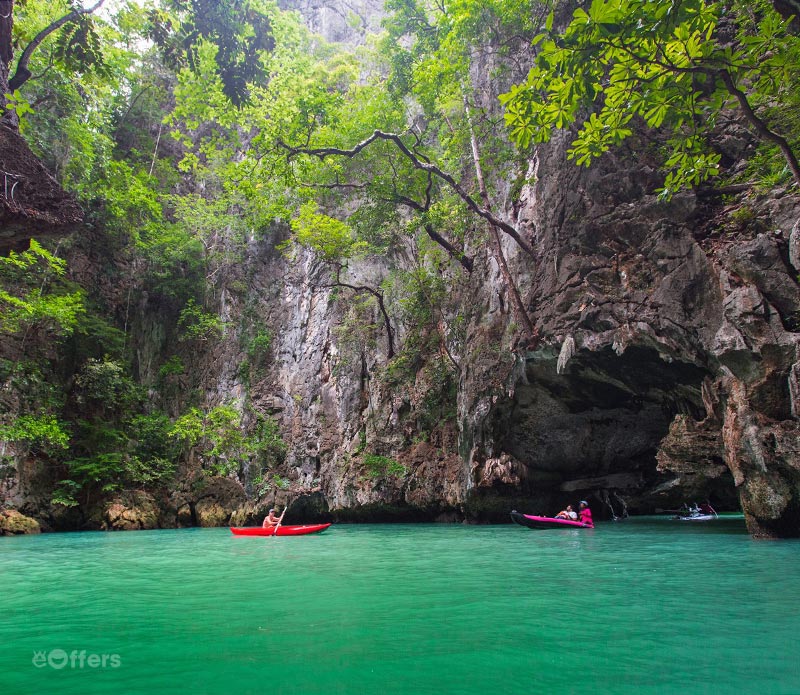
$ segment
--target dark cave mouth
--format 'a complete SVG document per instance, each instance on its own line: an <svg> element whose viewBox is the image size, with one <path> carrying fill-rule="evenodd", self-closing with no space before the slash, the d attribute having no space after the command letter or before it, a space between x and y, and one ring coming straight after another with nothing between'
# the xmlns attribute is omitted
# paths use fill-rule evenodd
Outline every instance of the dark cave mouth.
<svg viewBox="0 0 800 695"><path fill-rule="evenodd" d="M610 486L627 489L638 496L664 482L665 476L657 472L655 455L675 416L682 413L698 420L706 416L701 394L701 383L710 373L701 367L685 362L664 360L654 348L631 347L619 356L608 347L595 352L579 352L569 362L563 374L557 374L555 359L530 361L526 368L526 380L517 383L513 398L498 407L491 425L501 450L510 454L524 464L528 474L522 485L529 491L556 491L575 486L576 481L597 479L600 486L606 478Z"/></svg>

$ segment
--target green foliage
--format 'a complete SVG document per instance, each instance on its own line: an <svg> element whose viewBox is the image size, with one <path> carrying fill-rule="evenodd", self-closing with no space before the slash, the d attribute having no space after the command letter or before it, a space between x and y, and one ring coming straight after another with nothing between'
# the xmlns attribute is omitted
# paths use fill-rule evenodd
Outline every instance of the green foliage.
<svg viewBox="0 0 800 695"><path fill-rule="evenodd" d="M273 490L288 490L290 486L290 481L276 474L271 476L265 475L259 475L253 478L253 483L258 497L263 497Z"/></svg>
<svg viewBox="0 0 800 695"><path fill-rule="evenodd" d="M65 272L65 262L48 251L35 240L31 240L29 250L22 252L11 251L7 257L0 256L0 333L15 334L32 327L44 329L56 335L68 335L73 331L78 320L85 310L83 292L67 284L63 279Z"/></svg>
<svg viewBox="0 0 800 695"><path fill-rule="evenodd" d="M102 76L107 76L109 72L109 67L104 57L100 23L93 14L82 14L63 26L54 37L53 56L64 66L65 70L77 73L83 73L91 70Z"/></svg>
<svg viewBox="0 0 800 695"><path fill-rule="evenodd" d="M64 392L54 378L46 359L32 359L10 360L0 358L0 381L3 385L5 397L13 394L12 400L16 399L19 404L16 414L46 413L51 414L59 412L63 407L66 398ZM10 416L14 413L10 410L5 414Z"/></svg>
<svg viewBox="0 0 800 695"><path fill-rule="evenodd" d="M179 224L171 223L160 228L157 233L149 234L140 242L137 250L147 262L147 273L143 279L144 286L149 290L166 298L184 302L198 294L205 284L205 271L204 250L202 241L193 236Z"/></svg>
<svg viewBox="0 0 800 695"><path fill-rule="evenodd" d="M425 367L424 378L425 386L421 400L417 408L417 426L420 433L424 434L431 433L444 422L454 422L457 415L457 399L458 377L451 364L440 358L431 360Z"/></svg>
<svg viewBox="0 0 800 695"><path fill-rule="evenodd" d="M192 340L205 341L218 339L224 334L225 323L217 316L202 310L193 299L189 299L181 313L178 322L178 329L182 340Z"/></svg>
<svg viewBox="0 0 800 695"><path fill-rule="evenodd" d="M69 435L64 423L51 414L39 414L37 415L22 415L18 417L9 425L0 425L0 440L18 443L23 443L33 451L51 455L67 449L69 440Z"/></svg>
<svg viewBox="0 0 800 695"><path fill-rule="evenodd" d="M80 504L76 498L79 493L82 485L70 479L63 479L58 483L51 496L51 502L66 507L75 507Z"/></svg>
<svg viewBox="0 0 800 695"><path fill-rule="evenodd" d="M666 179L661 192L666 198L682 187L695 186L719 172L720 155L709 146L709 138L726 108L742 108L742 98L748 99L748 107L766 128L781 128L781 122L775 118L775 102L799 104L797 77L800 72L800 39L789 30L789 22L781 19L769 2L746 3L739 1L729 3L689 0L679 3L626 0L592 0L587 9L578 8L563 33L554 30L552 12L543 31L534 40L538 53L526 80L501 97L511 135L521 147L549 140L553 131L580 124L569 157L585 166L632 134L635 117L651 128L663 130L667 134ZM738 35L733 43L725 37L732 22ZM792 137L797 144L797 130Z"/></svg>
<svg viewBox="0 0 800 695"><path fill-rule="evenodd" d="M269 330L260 330L250 340L247 347L247 353L250 358L254 360L261 359L268 353L272 342L272 334Z"/></svg>
<svg viewBox="0 0 800 695"><path fill-rule="evenodd" d="M87 311L79 315L73 332L69 340L65 342L65 351L67 349L79 359L87 357L98 359L104 356L108 356L119 361L124 358L126 343L126 337L125 332L116 327L102 315L102 309L87 303Z"/></svg>
<svg viewBox="0 0 800 695"><path fill-rule="evenodd" d="M403 320L412 327L428 326L435 318L435 312L442 304L446 295L446 285L441 275L423 267L419 267L409 271L400 271L396 273L397 282L395 286L396 297L395 299L402 311Z"/></svg>
<svg viewBox="0 0 800 695"><path fill-rule="evenodd" d="M5 93L5 108L9 111L14 111L20 125L20 128L24 130L26 123L26 116L35 112L28 101L22 95L18 88L11 93Z"/></svg>
<svg viewBox="0 0 800 695"><path fill-rule="evenodd" d="M399 478L405 476L407 472L406 467L395 460L384 456L369 453L364 456L363 461L363 465L367 472L367 476L374 479L387 477L392 478Z"/></svg>
<svg viewBox="0 0 800 695"><path fill-rule="evenodd" d="M253 432L250 436L251 447L256 456L258 464L264 469L273 468L284 462L288 447L281 435L277 422L271 417L257 414Z"/></svg>
<svg viewBox="0 0 800 695"><path fill-rule="evenodd" d="M82 488L86 488L99 486L103 492L112 492L121 489L123 477L126 471L123 454L119 452L104 452L90 456L73 459L65 462L69 472L68 479Z"/></svg>
<svg viewBox="0 0 800 695"><path fill-rule="evenodd" d="M239 375L241 379L247 383L252 378L256 378L262 375L268 359L269 352L272 342L272 333L266 329L260 329L251 337L246 339L244 348L247 358L240 363L239 370Z"/></svg>
<svg viewBox="0 0 800 695"><path fill-rule="evenodd" d="M138 169L123 161L112 161L100 164L96 170L97 180L92 180L88 185L87 193L102 200L104 222L118 233L139 242L145 248L162 234L160 228L164 221L162 204L152 178L145 171Z"/></svg>
<svg viewBox="0 0 800 695"><path fill-rule="evenodd" d="M83 407L95 411L125 412L142 400L142 392L127 374L124 366L116 360L105 359L88 359L75 377L75 401Z"/></svg>
<svg viewBox="0 0 800 695"><path fill-rule="evenodd" d="M224 475L239 471L246 462L253 461L261 469L271 467L282 461L286 451L286 446L281 437L276 422L271 418L258 415L250 433L246 433L240 412L230 405L219 405L205 412L195 407L179 418L168 433L188 450L192 449L203 459L205 470L213 474Z"/></svg>
<svg viewBox="0 0 800 695"><path fill-rule="evenodd" d="M129 455L127 473L132 482L146 484L158 483L168 480L174 475L176 462L179 454L179 448L170 434L172 423L164 413L156 412L155 413L135 415L128 422L126 428L130 437L128 445Z"/></svg>
<svg viewBox="0 0 800 695"><path fill-rule="evenodd" d="M247 100L251 82L264 80L263 53L272 50L275 46L270 19L269 4L242 0L167 0L161 8L151 8L149 14L150 36L160 48L168 62L174 65L186 64L193 70L199 70L202 64L199 55L203 42L217 46L215 64L226 95L234 104L239 105Z"/></svg>
<svg viewBox="0 0 800 695"><path fill-rule="evenodd" d="M302 246L312 249L325 261L341 261L350 257L358 249L352 230L347 224L326 215L318 213L316 203L310 202L301 206L299 214L291 223L295 241Z"/></svg>
<svg viewBox="0 0 800 695"><path fill-rule="evenodd" d="M415 365L417 361L418 355L406 350L404 350L387 363L380 375L381 379L389 386L397 386L406 384L413 380L416 373Z"/></svg>
<svg viewBox="0 0 800 695"><path fill-rule="evenodd" d="M374 321L376 302L374 295L364 293L349 297L346 303L346 310L339 324L334 330L340 349L359 356L365 348L372 349L376 347L379 327ZM347 359L347 355L342 355L341 359Z"/></svg>
<svg viewBox="0 0 800 695"><path fill-rule="evenodd" d="M160 380L164 380L172 376L178 376L184 373L186 368L184 363L180 356L176 355L171 355L162 365L159 369L158 375Z"/></svg>
<svg viewBox="0 0 800 695"><path fill-rule="evenodd" d="M54 490L52 501L65 506L88 505L93 497L144 485L152 486L165 483L174 475L179 448L170 436L171 423L165 414L157 413L132 415L119 426L104 420L80 420L75 423L75 433L70 443L70 455L64 462L66 473Z"/></svg>
<svg viewBox="0 0 800 695"><path fill-rule="evenodd" d="M150 460L146 462L121 452L105 452L69 460L64 463L68 470L67 477L60 481L53 494L52 502L66 506L75 506L79 503L78 496L85 495L84 501L87 505L91 495L98 493L106 494L119 491L132 486L160 482L171 477L174 472L174 466L171 462L163 460Z"/></svg>
<svg viewBox="0 0 800 695"><path fill-rule="evenodd" d="M120 92L128 70L135 70L133 54L120 45L112 13L102 12L77 17L46 37L33 53L28 67L35 78L27 80L14 96L15 104L29 103L34 112L27 114L21 125L21 130L35 151L60 181L85 193L95 169L107 160L111 143L105 131L108 106ZM13 32L17 53L30 43L38 32L65 15L75 7L75 3L64 0L27 0L15 5Z"/></svg>

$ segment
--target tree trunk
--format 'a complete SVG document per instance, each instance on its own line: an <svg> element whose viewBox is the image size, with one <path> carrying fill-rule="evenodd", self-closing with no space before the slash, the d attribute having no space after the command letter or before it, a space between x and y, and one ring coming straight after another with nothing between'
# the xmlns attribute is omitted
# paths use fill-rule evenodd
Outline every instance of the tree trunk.
<svg viewBox="0 0 800 695"><path fill-rule="evenodd" d="M0 0L0 107L3 111L0 115L0 120L11 125L5 117L5 107L7 102L5 96L9 91L8 83L11 64L13 57L13 39L12 35L13 27L13 18L14 0ZM18 125L15 122L14 127Z"/></svg>
<svg viewBox="0 0 800 695"><path fill-rule="evenodd" d="M538 333L525 307L518 289L508 267L503 251L499 232L496 225L489 222L489 228L493 253L497 261L511 298L512 308L516 319L524 329L526 340L529 347L534 347L538 342ZM474 166L480 194L485 209L491 211L491 206L480 161L480 155L469 105L465 95L464 102L469 129Z"/></svg>

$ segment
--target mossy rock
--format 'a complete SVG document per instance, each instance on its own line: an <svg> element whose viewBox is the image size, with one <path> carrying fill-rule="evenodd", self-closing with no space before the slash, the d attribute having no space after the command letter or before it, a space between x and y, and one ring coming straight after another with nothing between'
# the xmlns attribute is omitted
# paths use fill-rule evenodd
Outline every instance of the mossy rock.
<svg viewBox="0 0 800 695"><path fill-rule="evenodd" d="M101 528L105 530L137 530L154 529L159 527L159 508L152 496L146 493L138 492L122 495L106 504L103 511L103 519Z"/></svg>
<svg viewBox="0 0 800 695"><path fill-rule="evenodd" d="M195 511L197 524L202 527L216 527L228 525L233 511L224 507L218 502L212 499L201 499L195 506Z"/></svg>
<svg viewBox="0 0 800 695"><path fill-rule="evenodd" d="M39 522L32 518L26 516L15 510L4 510L0 512L0 535L9 535L36 534L41 532Z"/></svg>

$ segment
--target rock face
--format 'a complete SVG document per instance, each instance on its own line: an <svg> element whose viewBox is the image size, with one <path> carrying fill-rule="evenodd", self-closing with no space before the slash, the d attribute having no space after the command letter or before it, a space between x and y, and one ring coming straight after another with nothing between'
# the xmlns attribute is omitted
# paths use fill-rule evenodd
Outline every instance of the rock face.
<svg viewBox="0 0 800 695"><path fill-rule="evenodd" d="M232 516L246 504L245 491L238 482L222 477L208 477L195 470L191 475L182 476L179 486L170 495L164 506L166 510L164 514L164 525L186 527L198 526L207 527L223 526L229 524Z"/></svg>
<svg viewBox="0 0 800 695"><path fill-rule="evenodd" d="M394 337L383 333L379 311L332 287L330 267L304 252L289 260L276 248L288 232L278 227L270 240L251 238L242 262L216 274L220 317L230 328L223 339L186 358L208 406L229 403L275 417L290 448L281 475L303 496L286 521L343 520L507 520L511 508L547 513L582 498L590 499L599 518L708 499L720 509L743 508L751 534L759 536L800 536L800 286L800 197L792 189L741 193L728 202L708 192L682 193L665 204L653 194L661 179L644 143L607 154L587 171L566 160L571 136L564 134L537 148L522 171L501 172L493 182L493 207L534 248L532 257L505 236L501 246L541 340L533 350L522 338L498 264L476 228L468 252L475 260L471 275L454 263L440 271L452 294L440 323L463 323L465 335L449 356L423 355L405 369L417 373L404 381L393 378L398 362L389 360L389 339L400 354L414 328L393 313ZM252 475L240 481L205 477L186 470L168 493L112 499L94 521L109 529L258 523L274 500L254 499ZM145 300L131 310L131 340L141 381L151 384L170 337L169 321ZM300 9L326 38L357 43L376 17L368 3L346 6L287 0L281 5ZM408 268L409 249L399 248L392 259L354 260L348 271L350 284L380 287L391 267ZM35 215L23 197L25 173L7 183L4 218L7 247L25 237L15 224ZM252 317L273 336L267 357L244 377L243 316ZM456 374L453 392L439 393L447 406L422 428L436 384L427 367L437 359L452 361ZM488 110L498 109L494 65L475 63L474 86ZM0 132L0 156L18 145L12 136ZM110 287L103 290L112 305L131 293ZM65 197L64 212L51 226L77 219ZM79 522L50 518L55 529Z"/></svg>
<svg viewBox="0 0 800 695"><path fill-rule="evenodd" d="M384 13L384 3L379 0L352 0L345 2L337 0L280 0L279 5L282 10L295 10L301 13L310 29L330 42L357 44L363 43L368 33L374 33L380 30L380 23Z"/></svg>
<svg viewBox="0 0 800 695"><path fill-rule="evenodd" d="M520 485L551 491L573 489L587 495L626 497L629 507L665 506L691 495L730 505L735 488L753 535L796 535L800 534L797 437L800 433L796 412L797 313L800 303L796 269L788 263L790 235L800 217L800 199L783 191L737 204L753 206L748 226L725 228L726 209L688 194L663 205L639 186L651 174L646 166L612 157L588 173L566 166L562 144L541 147L534 165L540 179L529 189L518 219L531 228L538 257L536 267L510 247L519 275L530 277L529 303L545 344L507 368L503 394L498 383L487 394L496 363L472 360L470 381L462 388L460 409L473 460L508 452L525 465ZM495 318L500 329L504 317L488 303L472 323L476 334ZM595 484L571 484L569 479L595 476ZM617 475L615 485L602 479Z"/></svg>
<svg viewBox="0 0 800 695"><path fill-rule="evenodd" d="M75 228L83 220L83 213L73 196L65 192L30 150L18 132L0 124L0 252L5 252L11 248L25 248L31 237L41 238L48 235L63 235Z"/></svg>
<svg viewBox="0 0 800 695"><path fill-rule="evenodd" d="M533 352L521 348L499 271L485 249L475 249L476 270L460 291L460 312L467 317L467 335L460 361L457 428L439 427L427 442L416 442L409 424L420 403L414 387L393 388L380 377L388 361L384 336L377 332L373 345L355 344L342 328L351 309L332 295L323 266L310 257L299 257L287 276L284 258L269 247L254 244L248 259L249 296L275 334L270 365L248 392L254 406L278 419L291 445L287 466L291 480L319 491L334 518L434 518L506 519L511 505L546 510L581 497L592 498L601 517L707 499L724 510L742 508L754 535L798 535L797 331L800 291L789 258L790 235L800 217L800 200L785 191L735 204L753 206L752 225L728 228L729 211L717 200L686 193L664 204L651 195L654 174L650 166L614 155L587 173L566 162L564 141L540 147L531 165L536 183L525 189L511 221L527 232L537 255L532 259L510 242L504 248L543 341ZM240 358L222 344L211 360L222 370L207 369L212 392L246 395L235 370ZM401 475L371 475L364 467L365 449L392 457L404 468ZM376 263L353 268L360 282L379 285L386 270ZM241 299L230 295L225 310L236 317Z"/></svg>
<svg viewBox="0 0 800 695"><path fill-rule="evenodd" d="M565 161L566 142L558 139L538 149L519 201L505 205L508 219L527 234L537 256L531 259L510 241L503 246L543 341L533 352L521 348L499 269L484 248L475 249L475 271L460 291L460 313L467 317L466 347L459 356L458 431L440 431L423 446L408 431L409 414L419 406L412 389L391 389L378 377L387 361L385 343L354 347L340 329L349 310L324 287L324 268L307 256L293 266L292 282L284 282L283 259L268 249L254 249L252 284L268 325L276 327L273 361L264 380L250 388L255 403L278 418L292 445L288 463L295 481L319 486L334 516L356 507L408 510L409 514L503 520L513 504L544 511L579 497L592 498L601 516L652 510L704 498L723 509L742 508L753 535L797 535L800 531L797 397L799 288L796 269L789 264L791 239L800 218L800 199L787 191L743 197L726 207L720 199L687 192L664 204L655 198L656 176L651 165L617 152L586 172ZM396 458L405 467L403 476L370 478L362 466L364 445ZM378 285L385 272L378 264L354 268L362 281ZM232 368L216 386L218 392L241 393ZM749 214L731 214L747 205Z"/></svg>

